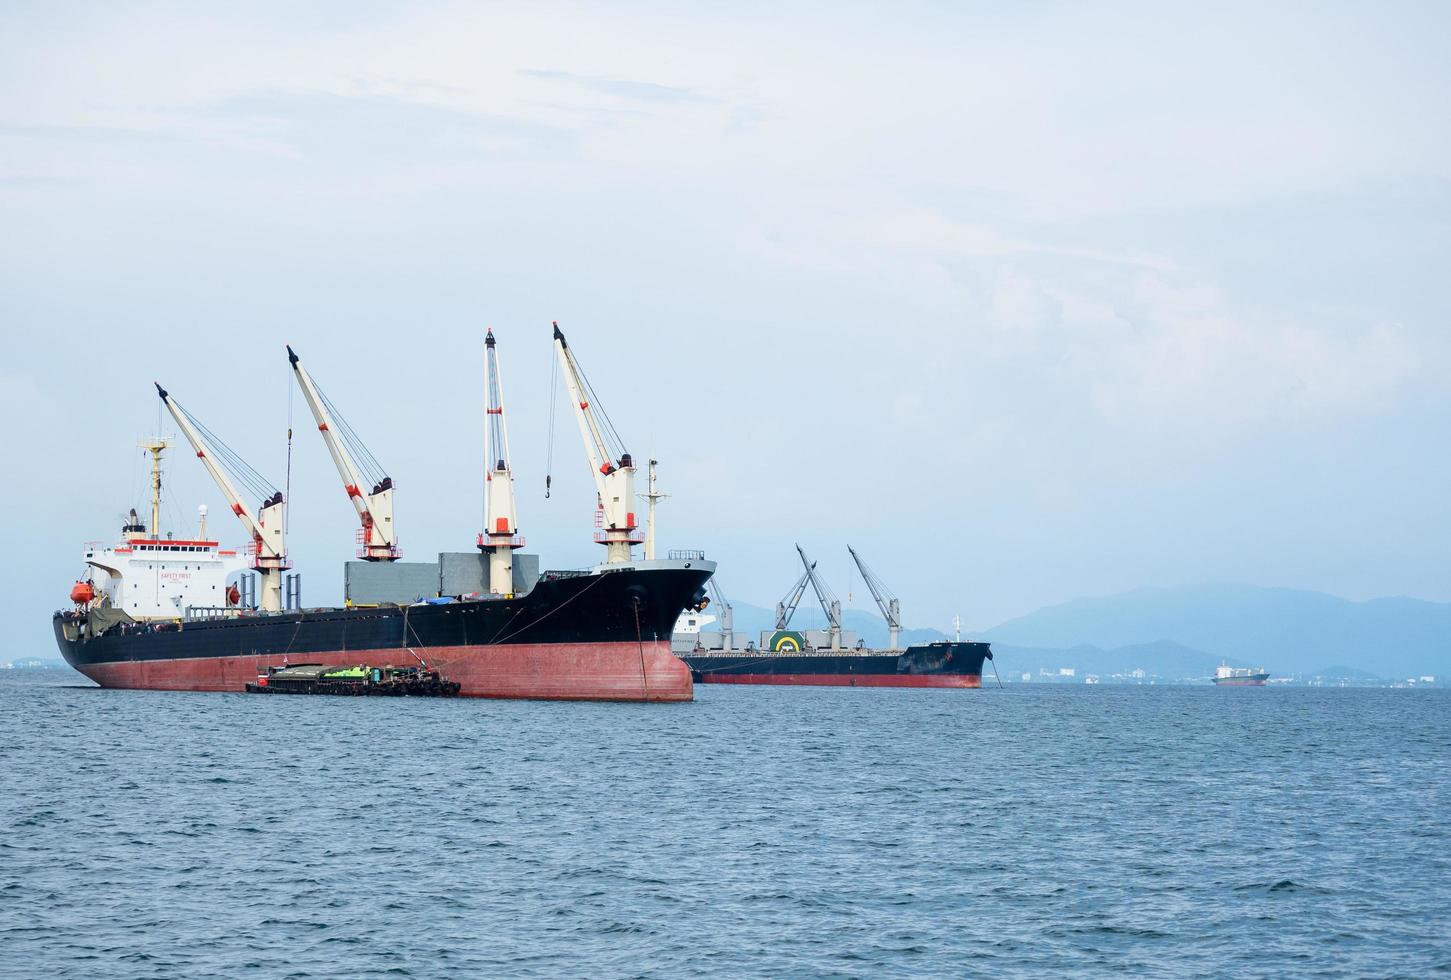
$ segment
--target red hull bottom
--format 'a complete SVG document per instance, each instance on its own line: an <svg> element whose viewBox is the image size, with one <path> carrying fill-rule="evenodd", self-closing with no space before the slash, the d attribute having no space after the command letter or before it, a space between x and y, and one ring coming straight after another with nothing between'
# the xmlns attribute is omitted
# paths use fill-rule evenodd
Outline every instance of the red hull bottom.
<svg viewBox="0 0 1451 980"><path fill-rule="evenodd" d="M897 674L867 675L833 674L743 674L705 673L699 683L724 684L748 684L806 686L892 687L903 688L981 688L981 675L919 675Z"/></svg>
<svg viewBox="0 0 1451 980"><path fill-rule="evenodd" d="M692 701L693 689L689 668L671 653L668 642L623 643L498 645L431 648L417 651L419 657L402 648L355 651L312 652L290 657L291 664L314 663L332 666L417 666L421 656L428 667L461 684L460 696L488 698L668 702ZM81 665L76 668L104 688L192 691L241 692L270 666L282 666L287 659L280 655L251 655L247 656L123 662Z"/></svg>

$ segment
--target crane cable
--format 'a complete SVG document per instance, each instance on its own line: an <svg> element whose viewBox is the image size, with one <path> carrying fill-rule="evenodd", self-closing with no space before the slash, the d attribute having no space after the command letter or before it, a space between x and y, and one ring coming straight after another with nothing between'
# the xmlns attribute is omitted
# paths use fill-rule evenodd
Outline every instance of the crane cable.
<svg viewBox="0 0 1451 980"><path fill-rule="evenodd" d="M551 369L548 434L547 445L545 498L549 499L551 494L552 478L552 458L555 430L555 420L557 404L558 364L558 359L551 343L550 358Z"/></svg>
<svg viewBox="0 0 1451 980"><path fill-rule="evenodd" d="M293 438L293 387L292 379L290 375L286 380L287 392L287 437L284 499L288 505L288 509L291 509L290 481L292 460Z"/></svg>

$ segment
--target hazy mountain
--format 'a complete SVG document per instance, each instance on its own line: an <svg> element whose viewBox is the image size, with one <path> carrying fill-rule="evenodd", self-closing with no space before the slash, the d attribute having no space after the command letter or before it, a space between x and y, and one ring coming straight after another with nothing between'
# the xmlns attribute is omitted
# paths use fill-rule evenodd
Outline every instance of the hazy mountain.
<svg viewBox="0 0 1451 980"><path fill-rule="evenodd" d="M1263 665L1274 673L1322 673L1330 663L1382 677L1451 674L1451 605L1397 597L1357 603L1322 593L1230 584L1169 588L1146 588L1111 596L1078 599L1042 609L996 626L984 635L996 645L1065 651L1085 644L1107 651L1166 641L1233 663Z"/></svg>

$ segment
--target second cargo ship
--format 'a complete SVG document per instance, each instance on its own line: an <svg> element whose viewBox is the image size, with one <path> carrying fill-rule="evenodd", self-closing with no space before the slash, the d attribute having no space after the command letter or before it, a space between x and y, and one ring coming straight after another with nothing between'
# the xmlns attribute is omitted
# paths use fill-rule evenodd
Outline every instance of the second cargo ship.
<svg viewBox="0 0 1451 980"><path fill-rule="evenodd" d="M713 578L709 583L721 619L719 632L700 628L716 618L704 616L705 602L685 612L677 623L674 641L677 653L689 666L695 683L879 687L981 688L984 663L993 657L988 642L945 640L900 647L900 604L854 550L848 549L889 627L889 649L869 649L842 626L841 603L816 573L816 566L798 545L797 550L805 570L786 597L777 605L775 628L762 633L758 642L741 643L733 628L731 607ZM790 622L808 585L813 589L829 624L826 630L792 630Z"/></svg>

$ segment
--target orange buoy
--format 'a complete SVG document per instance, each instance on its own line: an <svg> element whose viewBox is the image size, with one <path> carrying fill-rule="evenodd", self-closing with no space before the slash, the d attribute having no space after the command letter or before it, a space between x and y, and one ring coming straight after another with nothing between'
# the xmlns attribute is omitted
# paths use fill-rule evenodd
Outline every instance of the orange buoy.
<svg viewBox="0 0 1451 980"><path fill-rule="evenodd" d="M83 581L78 581L73 587L70 593L70 598L74 603L83 605L89 603L94 599L95 593L93 587L89 582Z"/></svg>
<svg viewBox="0 0 1451 980"><path fill-rule="evenodd" d="M228 605L235 606L239 604L241 598L240 593L237 587L234 585L229 587L226 594L226 598Z"/></svg>

